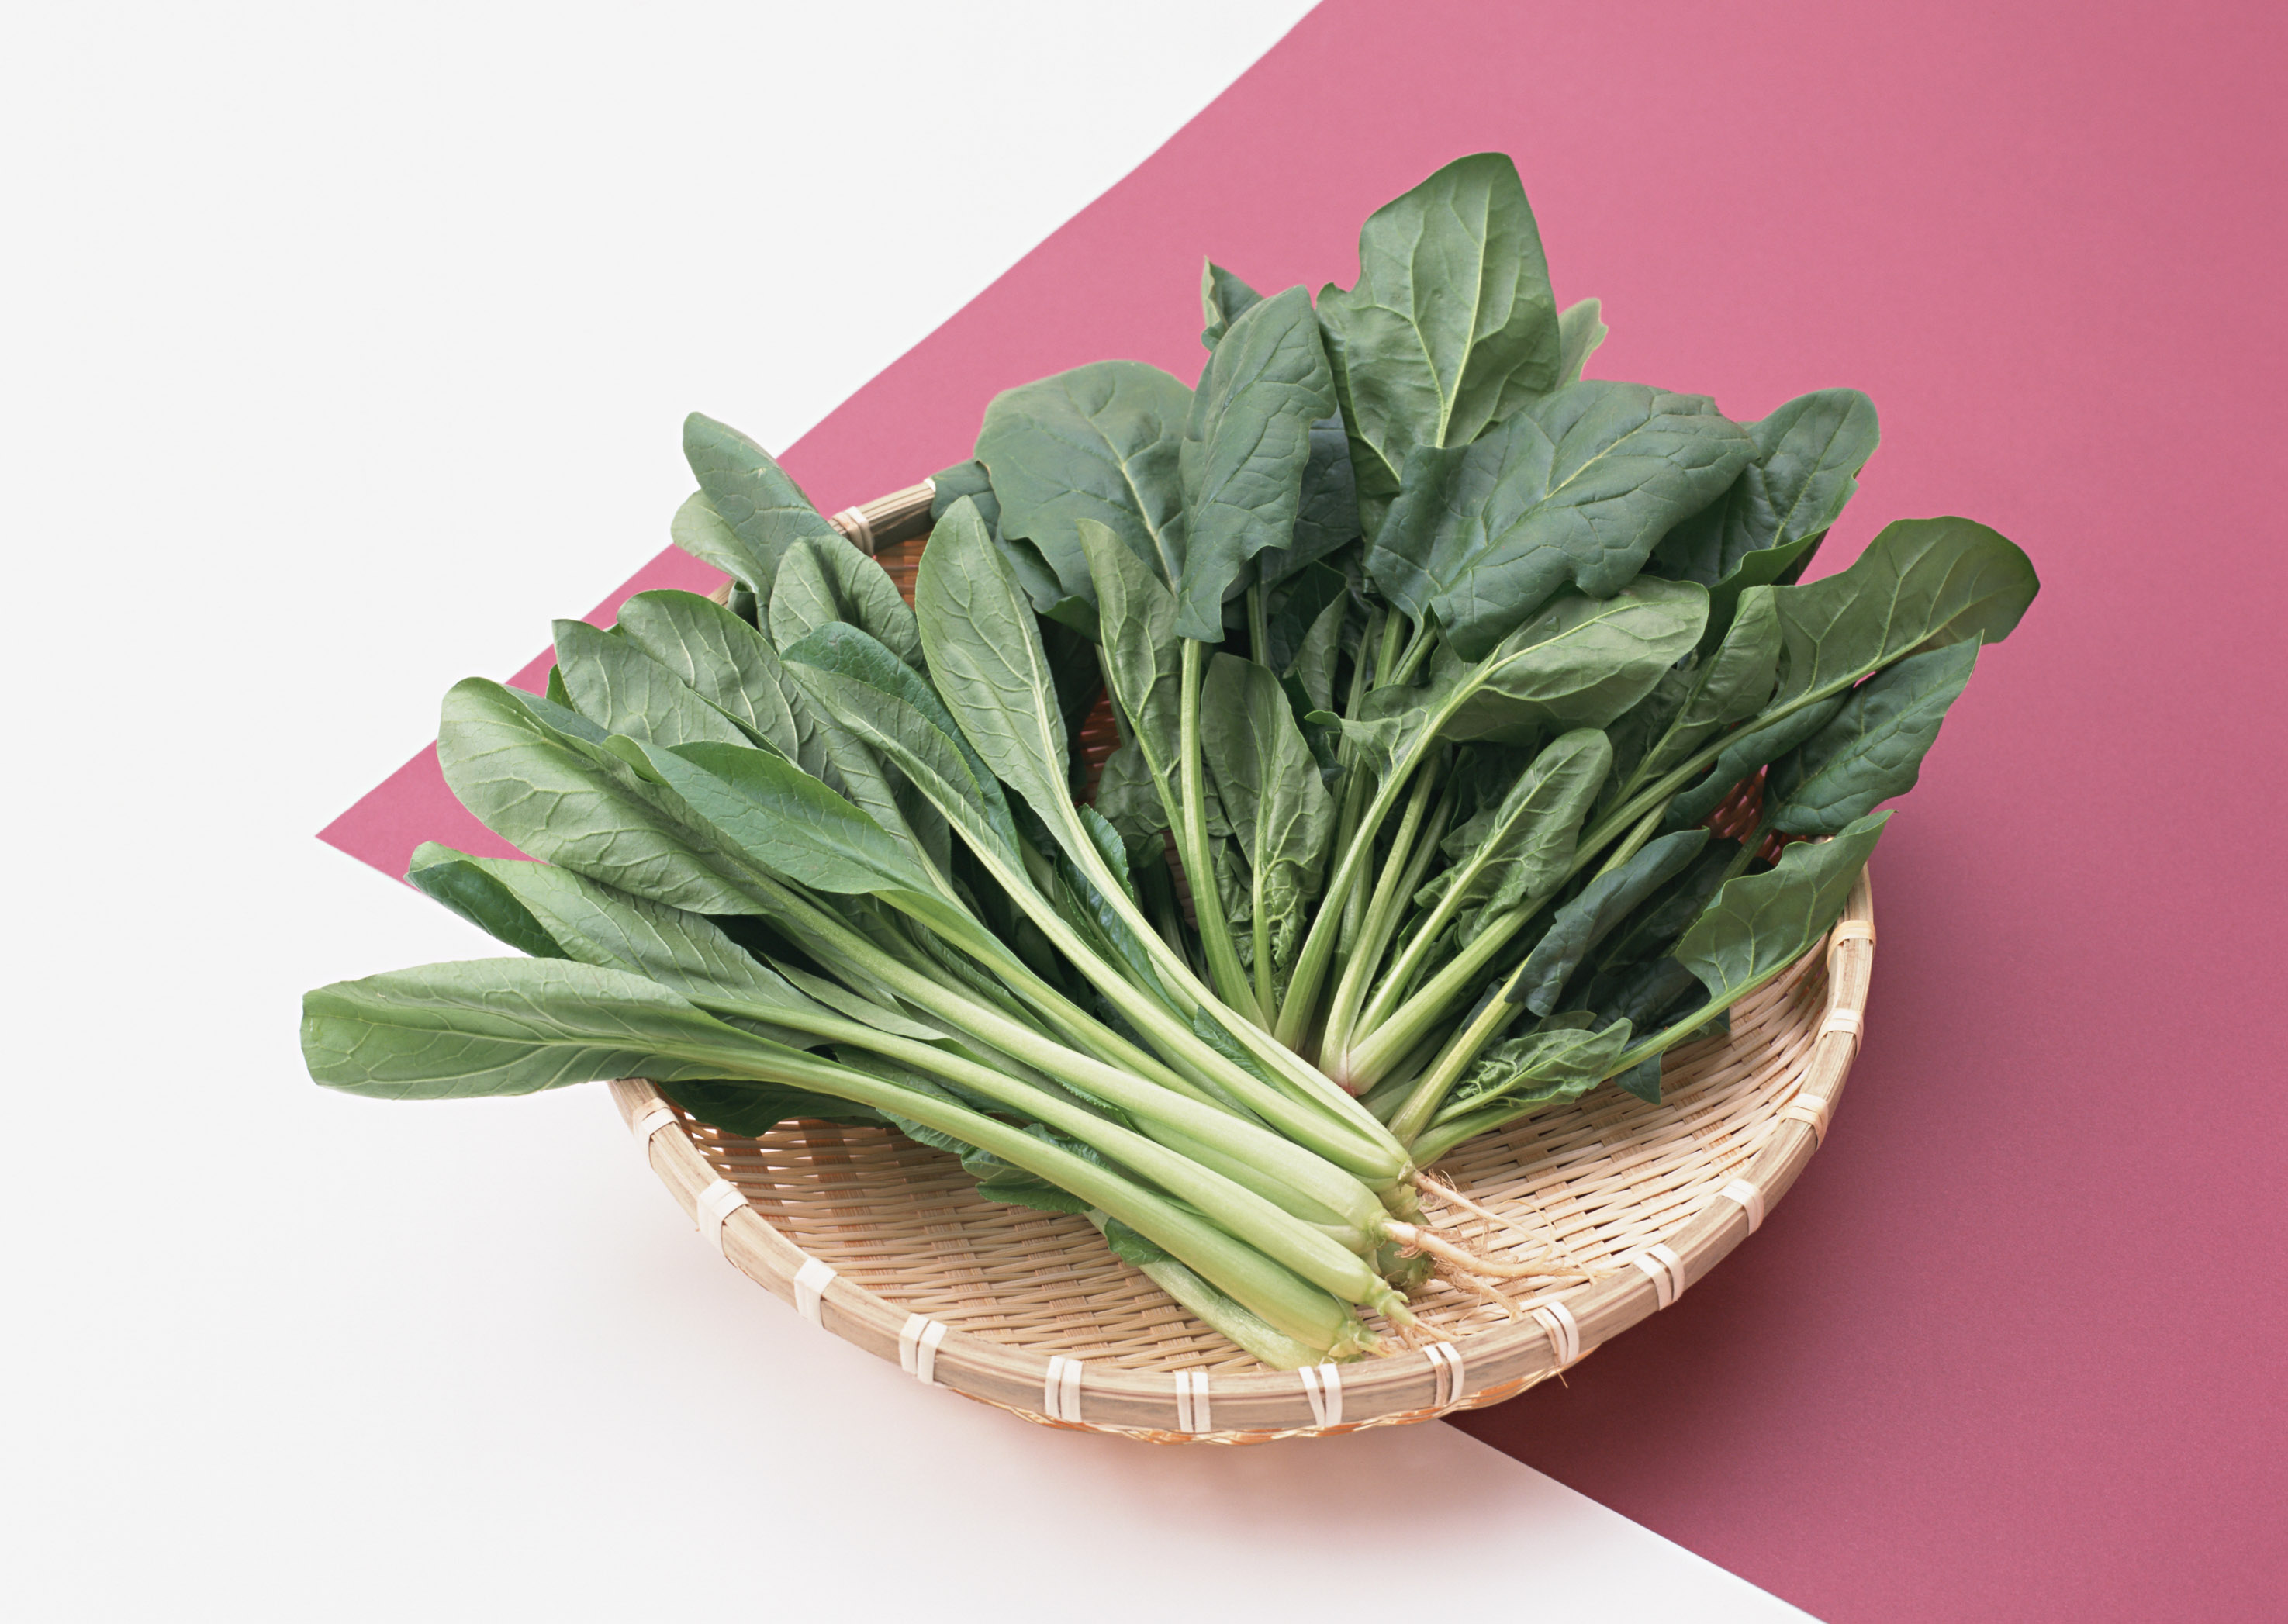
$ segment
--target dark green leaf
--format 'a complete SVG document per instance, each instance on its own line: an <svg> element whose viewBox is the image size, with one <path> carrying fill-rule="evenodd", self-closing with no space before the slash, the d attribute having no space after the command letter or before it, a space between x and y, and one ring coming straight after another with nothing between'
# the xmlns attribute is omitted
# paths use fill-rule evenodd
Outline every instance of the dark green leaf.
<svg viewBox="0 0 2288 1624"><path fill-rule="evenodd" d="M1688 865L1709 837L1706 829L1691 829L1654 839L1619 867L1596 876L1580 894L1556 912L1549 927L1528 957L1507 996L1540 1016L1553 1013L1567 980L1586 955L1645 899Z"/></svg>
<svg viewBox="0 0 2288 1624"><path fill-rule="evenodd" d="M1466 920L1460 941L1474 939L1476 924L1550 894L1562 880L1572 861L1578 831L1610 763L1610 747L1602 733L1583 728L1563 734L1539 754L1501 801L1481 820L1474 819L1461 845L1449 844L1457 864L1437 881L1434 900L1452 911L1479 909Z"/></svg>
<svg viewBox="0 0 2288 1624"><path fill-rule="evenodd" d="M1706 505L1725 489L1754 453L1754 443L1705 399L1630 384L1587 382L1567 386L1524 408L1454 459L1442 459L1423 475L1437 505L1426 560L1434 610L1459 654L1473 658L1486 653L1569 582L1591 597L1608 597L1636 575L1654 546L1678 520Z"/></svg>
<svg viewBox="0 0 2288 1624"><path fill-rule="evenodd" d="M1728 624L1732 604L1747 587L1778 582L1833 523L1856 487L1856 477L1880 439L1875 408L1859 391L1838 389L1817 392L1789 401L1762 421L1742 425L1755 442L1755 456L1720 499L1674 527L1658 545L1652 567L1672 578L1696 580L1712 590L1713 628Z"/></svg>
<svg viewBox="0 0 2288 1624"><path fill-rule="evenodd" d="M1626 1046L1631 1027L1625 1021L1601 1030L1553 1024L1492 1046L1466 1073L1444 1111L1448 1115L1499 1102L1518 1105L1549 1103L1577 1097L1603 1080Z"/></svg>
<svg viewBox="0 0 2288 1624"><path fill-rule="evenodd" d="M814 701L853 733L892 760L955 828L1013 859L1020 850L1020 838L1000 784L973 749L928 682L854 626L825 626L787 651L788 668Z"/></svg>
<svg viewBox="0 0 2288 1624"><path fill-rule="evenodd" d="M1601 301L1593 297L1577 302L1560 313L1559 321L1561 358L1556 383L1559 387L1582 380L1586 364L1609 335L1609 330L1601 319Z"/></svg>
<svg viewBox="0 0 2288 1624"><path fill-rule="evenodd" d="M1212 352L1234 321L1261 299L1261 296L1235 274L1210 261L1204 263L1201 294L1204 328L1201 337L1204 345Z"/></svg>
<svg viewBox="0 0 2288 1624"><path fill-rule="evenodd" d="M1267 590L1358 539L1362 533L1358 500L1347 436L1339 413L1313 423L1310 431L1310 448L1302 478L1292 540L1286 545L1269 548L1258 556L1258 576Z"/></svg>
<svg viewBox="0 0 2288 1624"><path fill-rule="evenodd" d="M1180 575L1183 556L1180 453L1192 393L1176 378L1140 362L1113 360L1092 364L1005 392L989 406L976 447L1001 505L1001 535L1031 542L1070 595L1094 598L1076 527L1082 517L1105 524L1172 582Z"/></svg>
<svg viewBox="0 0 2288 1624"><path fill-rule="evenodd" d="M709 702L631 638L613 635L578 621L560 620L553 625L557 667L577 709L601 727L646 742L670 745L698 741L744 744L748 737L732 718Z"/></svg>
<svg viewBox="0 0 2288 1624"><path fill-rule="evenodd" d="M1917 784L1922 759L1934 741L1948 709L1964 689L1982 646L1974 639L1911 656L1879 671L1855 690L1832 720L1776 766L1766 791L1778 801L1771 821L1782 831L1801 835L1833 835L1890 797L1905 794Z"/></svg>
<svg viewBox="0 0 2288 1624"><path fill-rule="evenodd" d="M648 781L603 748L594 725L538 699L473 677L456 685L444 699L439 738L441 765L449 786L477 819L520 851L653 900L706 914L753 914L766 911L751 893L751 879L671 792Z"/></svg>
<svg viewBox="0 0 2288 1624"><path fill-rule="evenodd" d="M803 733L789 700L780 661L768 638L740 617L707 598L687 592L660 590L632 597L620 609L619 627L628 638L706 701L790 760L803 754Z"/></svg>
<svg viewBox="0 0 2288 1624"><path fill-rule="evenodd" d="M1018 583L972 509L957 504L933 533L917 574L916 603L929 668L944 706L988 770L1029 802L1061 839L1069 821L1069 765L1064 722L1034 615Z"/></svg>
<svg viewBox="0 0 2288 1624"><path fill-rule="evenodd" d="M775 753L731 745L695 744L665 750L647 747L646 756L654 771L688 805L762 867L818 891L847 895L906 892L927 896L936 890L932 877L917 864L911 848L860 810Z"/></svg>
<svg viewBox="0 0 2288 1624"><path fill-rule="evenodd" d="M1818 733L1841 709L1847 696L1838 694L1768 725L1747 729L1729 737L1710 771L1672 799L1664 819L1664 828L1680 828L1700 822L1716 810L1746 778Z"/></svg>
<svg viewBox="0 0 2288 1624"><path fill-rule="evenodd" d="M1464 695L1441 734L1457 741L1481 738L1522 743L1544 729L1607 726L1650 693L1664 673L1697 644L1705 612L1705 593L1696 585L1642 578L1611 597L1601 600L1567 593L1512 634L1480 666L1464 667L1448 658L1434 662L1434 691Z"/></svg>
<svg viewBox="0 0 2288 1624"><path fill-rule="evenodd" d="M417 850L409 878L417 887L463 912L456 899L485 898L485 914L464 913L503 939L534 953L520 937L536 935L546 948L534 956L568 958L644 977L717 1014L769 1023L789 1012L818 1012L814 1002L742 948L717 925L702 915L647 901L546 863L472 857L432 843ZM800 1048L814 1041L775 1028L767 1035Z"/></svg>
<svg viewBox="0 0 2288 1624"><path fill-rule="evenodd" d="M695 412L686 419L683 440L686 457L699 480L705 505L696 513L687 503L674 535L678 544L731 575L767 603L782 554L798 539L839 535L766 451L737 431Z"/></svg>
<svg viewBox="0 0 2288 1624"><path fill-rule="evenodd" d="M568 961L500 958L432 965L331 985L306 994L300 1041L314 1079L346 1092L387 1098L469 1097L528 1093L576 1083L632 1077L667 1081L718 1076L760 1044L645 978Z"/></svg>
<svg viewBox="0 0 2288 1624"><path fill-rule="evenodd" d="M1309 905L1318 892L1337 812L1276 677L1260 664L1217 653L1209 662L1201 695L1201 740L1204 757L1251 873L1251 917L1267 921L1274 965L1283 970L1300 945Z"/></svg>
<svg viewBox="0 0 2288 1624"><path fill-rule="evenodd" d="M962 497L971 498L987 527L998 535L1000 525L1000 506L991 485L989 474L982 462L970 461L950 466L933 476L931 517L933 525Z"/></svg>
<svg viewBox="0 0 2288 1624"><path fill-rule="evenodd" d="M1784 659L1776 701L1783 703L1807 694L1837 693L1906 654L1967 641L1999 642L2008 636L2038 590L2038 579L2023 552L1993 530L1960 518L1894 522L1879 533L1848 569L1809 584L1775 588Z"/></svg>
<svg viewBox="0 0 2288 1624"><path fill-rule="evenodd" d="M1221 606L1250 560L1265 549L1292 543L1304 470L1311 453L1311 425L1333 408L1332 382L1308 296L1299 286L1248 307L1217 344L1192 402L1179 461L1187 519L1182 568L1176 580L1179 634L1212 643L1222 640Z"/></svg>
<svg viewBox="0 0 2288 1624"><path fill-rule="evenodd" d="M1730 880L1679 943L1674 956L1698 977L1713 1002L1728 1001L1753 989L1806 953L1839 917L1891 813L1885 812L1860 819L1829 841L1789 844L1773 870Z"/></svg>
<svg viewBox="0 0 2288 1624"><path fill-rule="evenodd" d="M1481 154L1451 162L1369 218L1360 234L1360 280L1352 290L1328 288L1320 297L1320 314L1338 373L1361 496L1387 498L1414 445L1463 445L1559 381L1561 346L1556 309L1536 223L1513 162L1499 154Z"/></svg>
<svg viewBox="0 0 2288 1624"><path fill-rule="evenodd" d="M771 638L782 651L822 625L841 622L860 627L918 670L921 666L921 650L915 617L882 566L838 534L833 539L812 538L790 547L783 558L768 612Z"/></svg>

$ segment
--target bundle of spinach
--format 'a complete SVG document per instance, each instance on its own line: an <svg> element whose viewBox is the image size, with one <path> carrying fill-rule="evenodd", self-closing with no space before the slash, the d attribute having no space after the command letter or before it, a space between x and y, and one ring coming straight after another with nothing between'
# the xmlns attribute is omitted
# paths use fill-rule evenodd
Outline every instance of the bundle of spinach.
<svg viewBox="0 0 2288 1624"><path fill-rule="evenodd" d="M512 1093L643 1076L700 1119L749 1135L792 1116L884 1124L957 1154L993 1199L1088 1215L1115 1249L1260 1359L1286 1367L1375 1349L1365 1310L1402 1327L1423 1264L1512 1273L1423 1223L1418 1173L1466 1139L1609 1081L1656 1100L1661 1063L1824 935L1985 644L2009 634L2038 587L2025 555L1993 531L1958 518L1894 523L1843 573L1797 584L1877 441L1873 407L1855 391L1824 390L1738 424L1703 397L1583 376L1606 332L1595 300L1557 309L1532 214L1509 160L1486 154L1450 164L1365 223L1356 287L1262 296L1212 264L1202 285L1210 358L1196 390L1146 364L1100 361L996 398L969 462L941 472L912 606L745 436L694 416L684 445L701 488L675 516L675 541L733 579L729 606L679 591L634 597L610 631L560 622L546 698L473 678L447 695L439 744L447 780L475 816L534 860L493 860L425 845L411 883L529 956L431 966L317 989L306 999L305 1054L321 1083L393 1098ZM1122 741L1085 804L1074 729L1106 693ZM1711 811L1760 792L1761 818L1737 841L1712 835Z"/></svg>

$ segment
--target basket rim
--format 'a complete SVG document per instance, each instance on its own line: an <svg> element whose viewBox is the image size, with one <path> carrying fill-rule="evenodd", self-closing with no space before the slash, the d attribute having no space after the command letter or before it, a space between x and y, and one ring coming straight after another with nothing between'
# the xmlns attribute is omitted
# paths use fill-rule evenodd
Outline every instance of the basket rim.
<svg viewBox="0 0 2288 1624"><path fill-rule="evenodd" d="M1190 1406L1175 1374L1087 1364L1080 1389L1057 1387L1071 1360L1050 1358L941 1324L933 1360L921 1362L922 1378L1039 1423L1166 1442L1251 1443L1420 1422L1504 1400L1560 1372L1665 1305L1705 1275L1755 1229L1748 1206L1720 1192L1658 1243L1672 1253L1666 1275L1655 1262L1623 1268L1561 1295L1574 1345L1561 1360L1557 1342L1569 1329L1532 1317L1466 1334L1447 1344L1461 1356L1458 1373L1418 1348L1307 1372L1216 1373L1212 1394L1215 1431L1186 1430ZM800 1308L807 1319L870 1352L916 1372L915 1339L930 1322L830 1270L819 1284L818 1264L719 1177L685 1118L647 1081L623 1080L609 1086L624 1123L641 1133L647 1162L696 1225L712 1228L724 1256L759 1286ZM1828 980L1823 1015L1787 1100L1779 1105L1760 1148L1736 1176L1753 1186L1764 1212L1778 1204L1819 1146L1857 1053L1875 954L1871 882L1863 869L1837 923L1823 939ZM870 552L926 519L933 486L927 482L834 516L835 525ZM1822 947L1815 946L1782 978L1789 985L1808 973ZM1339 1371L1336 1394L1325 1392L1325 1371Z"/></svg>

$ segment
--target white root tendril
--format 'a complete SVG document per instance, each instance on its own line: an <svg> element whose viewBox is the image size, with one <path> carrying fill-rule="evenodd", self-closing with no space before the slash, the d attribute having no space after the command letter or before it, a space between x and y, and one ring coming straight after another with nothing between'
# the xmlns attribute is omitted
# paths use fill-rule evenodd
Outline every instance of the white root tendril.
<svg viewBox="0 0 2288 1624"><path fill-rule="evenodd" d="M1417 1174L1412 1182L1417 1189L1523 1238L1545 1245L1545 1249L1553 1254L1557 1250L1553 1231L1545 1238L1527 1229L1512 1219L1466 1197L1453 1185L1422 1172Z"/></svg>
<svg viewBox="0 0 2288 1624"><path fill-rule="evenodd" d="M1593 1276L1587 1271L1557 1260L1511 1263L1485 1256L1446 1240L1429 1230L1392 1220L1385 1225L1385 1234L1399 1243L1405 1255L1425 1253L1444 1264L1469 1273L1503 1279L1592 1279Z"/></svg>

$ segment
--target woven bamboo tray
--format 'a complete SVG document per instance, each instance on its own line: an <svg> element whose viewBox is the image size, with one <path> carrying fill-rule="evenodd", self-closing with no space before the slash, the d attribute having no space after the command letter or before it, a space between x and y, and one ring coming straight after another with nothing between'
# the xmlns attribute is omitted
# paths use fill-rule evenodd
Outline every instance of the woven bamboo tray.
<svg viewBox="0 0 2288 1624"><path fill-rule="evenodd" d="M917 1376L1037 1422L1162 1442L1251 1443L1422 1421L1505 1400L1578 1361L1601 1343L1673 1302L1757 1228L1819 1146L1857 1050L1875 945L1870 883L1863 874L1827 942L1734 1010L1731 1034L1672 1051L1656 1107L1608 1088L1461 1146L1434 1170L1468 1198L1521 1227L1531 1239L1426 1199L1434 1219L1487 1254L1523 1262L1552 1249L1593 1278L1499 1302L1437 1279L1412 1305L1442 1344L1302 1373L1269 1370L1202 1325L1108 1249L1085 1219L985 1201L955 1158L887 1130L791 1120L756 1140L696 1124L643 1081L615 1082L612 1096L658 1176L726 1259L812 1321ZM933 491L926 483L835 517L837 525L884 564L909 597Z"/></svg>

